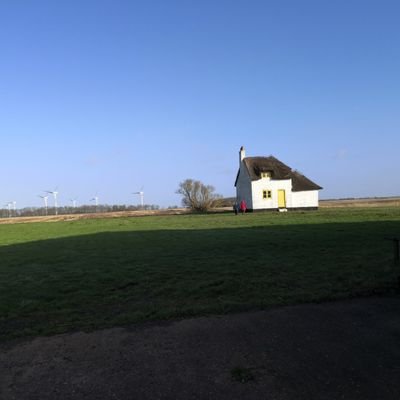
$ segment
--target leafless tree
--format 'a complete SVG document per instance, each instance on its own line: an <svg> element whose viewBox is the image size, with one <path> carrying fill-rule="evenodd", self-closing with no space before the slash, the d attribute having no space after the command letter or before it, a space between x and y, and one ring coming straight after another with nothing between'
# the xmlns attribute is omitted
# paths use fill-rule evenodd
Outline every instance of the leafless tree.
<svg viewBox="0 0 400 400"><path fill-rule="evenodd" d="M182 195L182 204L187 207L191 208L192 210L197 211L203 212L208 210L211 208L216 206L218 202L221 198L221 196L215 193L215 188L210 185L206 185L199 181L191 179L187 179L179 184L179 187L176 193Z"/></svg>

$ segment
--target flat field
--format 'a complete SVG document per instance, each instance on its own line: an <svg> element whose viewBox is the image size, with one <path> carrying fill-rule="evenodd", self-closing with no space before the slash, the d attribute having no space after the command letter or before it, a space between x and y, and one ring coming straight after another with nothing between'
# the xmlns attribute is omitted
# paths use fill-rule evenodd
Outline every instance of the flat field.
<svg viewBox="0 0 400 400"><path fill-rule="evenodd" d="M30 336L51 334L77 330L89 330L144 321L261 309L278 305L321 301L395 291L400 268L393 263L393 244L384 237L400 236L400 207L369 207L365 208L325 208L314 212L258 213L235 216L231 213L75 220L71 221L0 225L0 340Z"/></svg>

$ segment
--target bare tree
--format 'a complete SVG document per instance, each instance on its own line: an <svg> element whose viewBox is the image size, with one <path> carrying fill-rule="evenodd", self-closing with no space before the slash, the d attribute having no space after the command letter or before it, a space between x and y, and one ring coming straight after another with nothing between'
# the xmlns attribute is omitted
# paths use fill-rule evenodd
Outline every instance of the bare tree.
<svg viewBox="0 0 400 400"><path fill-rule="evenodd" d="M215 193L215 188L210 185L206 185L199 181L191 179L187 179L180 183L178 189L175 193L182 195L182 204L190 208L195 211L206 211L215 206L221 198L221 196Z"/></svg>

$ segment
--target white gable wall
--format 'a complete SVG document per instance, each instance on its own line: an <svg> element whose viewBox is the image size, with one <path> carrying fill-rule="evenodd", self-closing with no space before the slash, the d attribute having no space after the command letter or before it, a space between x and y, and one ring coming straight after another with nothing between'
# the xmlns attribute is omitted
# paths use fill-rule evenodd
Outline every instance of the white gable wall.
<svg viewBox="0 0 400 400"><path fill-rule="evenodd" d="M252 186L253 200L252 202L254 210L259 209L278 209L278 190L281 189L285 190L286 202L286 208L292 207L292 194L291 190L292 188L291 179L283 180L272 180L269 178L262 178L252 182ZM263 190L271 190L272 198L270 199L263 199Z"/></svg>
<svg viewBox="0 0 400 400"><path fill-rule="evenodd" d="M237 201L240 202L243 200L246 202L247 208L252 209L253 205L251 193L251 182L246 166L241 162L239 175L236 184L236 193Z"/></svg>

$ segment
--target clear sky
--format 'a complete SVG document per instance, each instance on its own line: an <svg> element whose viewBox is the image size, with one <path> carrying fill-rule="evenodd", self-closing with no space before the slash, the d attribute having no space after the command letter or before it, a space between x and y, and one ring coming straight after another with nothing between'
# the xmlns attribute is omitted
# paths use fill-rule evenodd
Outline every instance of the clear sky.
<svg viewBox="0 0 400 400"><path fill-rule="evenodd" d="M200 1L36 0L1 0L0 5L0 162L1 175L0 206L15 199L18 207L41 205L41 190L58 188L60 204L67 205L71 197L78 197L78 204L87 203L97 193L102 204L138 204L140 199L130 193L144 188L146 203L167 206L181 203L176 191L180 181L191 177L215 186L217 193L233 197L239 147L244 145L248 156L273 155L322 186L321 198L400 195L400 2L381 0L274 0L204 0Z"/></svg>

